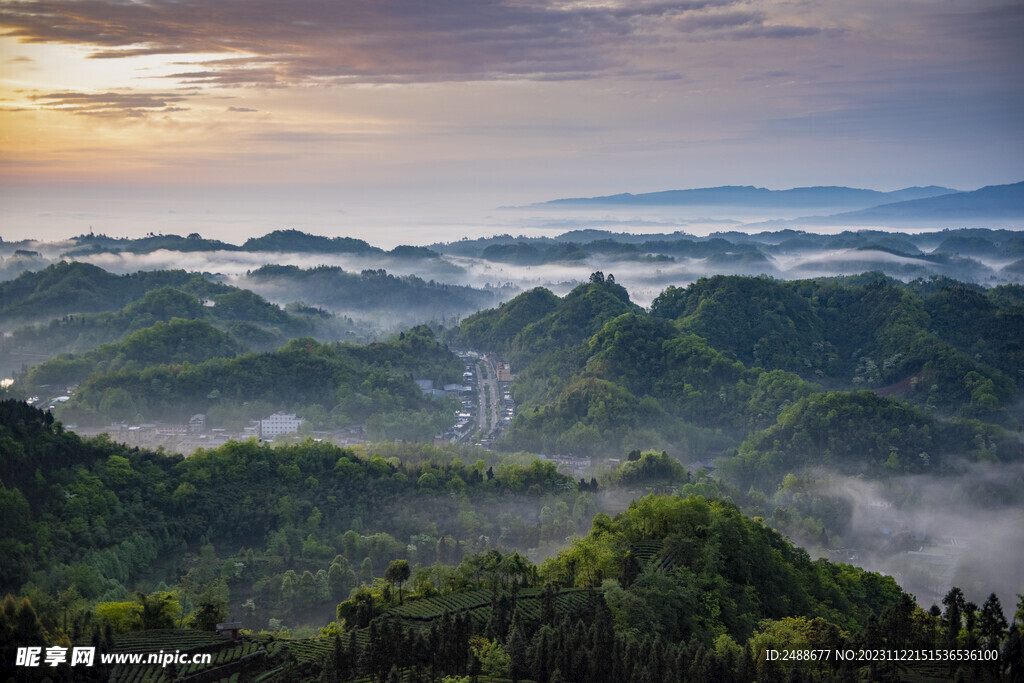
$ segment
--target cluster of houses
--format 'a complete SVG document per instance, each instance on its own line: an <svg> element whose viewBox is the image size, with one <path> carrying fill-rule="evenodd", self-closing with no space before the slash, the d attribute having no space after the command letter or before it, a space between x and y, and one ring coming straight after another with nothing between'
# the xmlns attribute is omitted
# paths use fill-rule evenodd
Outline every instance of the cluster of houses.
<svg viewBox="0 0 1024 683"><path fill-rule="evenodd" d="M473 396L474 390L474 381L472 372L467 371L463 376L463 384L447 384L441 389L435 389L433 380L419 379L415 380L424 396L441 397L455 397L460 399L460 408L455 415L455 424L446 433L435 436L435 444L448 443L464 440L469 434L475 423L474 415L475 413Z"/></svg>
<svg viewBox="0 0 1024 683"><path fill-rule="evenodd" d="M451 396L460 397L472 393L473 389L472 385L460 384L447 384L443 385L443 389L436 389L433 380L425 379L416 379L415 382L420 388L423 395L434 397L444 397Z"/></svg>

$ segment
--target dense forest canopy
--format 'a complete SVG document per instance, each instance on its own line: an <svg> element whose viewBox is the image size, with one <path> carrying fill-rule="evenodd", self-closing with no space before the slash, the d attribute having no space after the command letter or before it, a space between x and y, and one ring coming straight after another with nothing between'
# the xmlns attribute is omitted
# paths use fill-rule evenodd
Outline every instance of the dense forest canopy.
<svg viewBox="0 0 1024 683"><path fill-rule="evenodd" d="M369 583L394 559L408 559L424 569L439 561L457 565L464 554L492 547L524 550L562 541L585 526L594 512L593 490L558 473L552 464L524 457L467 461L458 457L485 454L410 444L357 452L314 441L276 448L249 443L234 443L185 458L124 447L104 438L84 440L63 429L49 414L11 400L0 403L0 447L3 453L2 492L4 566L0 591L22 591L45 605L45 596L71 587L87 602L125 599L135 587L179 583L188 575L197 596L213 581L237 614L253 598L252 627L272 617L292 624L327 620L335 605L362 581ZM317 577L319 592L298 598L289 590L280 594L282 578L296 574ZM221 572L241 558L246 570Z"/></svg>
<svg viewBox="0 0 1024 683"><path fill-rule="evenodd" d="M630 307L625 290L602 275L560 299L542 289L525 293L499 307L464 319L452 340L468 345L486 343L507 352L518 377L513 391L524 406L512 427L509 443L515 448L612 454L634 447L660 447L682 441L686 426L730 432L738 443L749 430L769 427L786 407L821 390L864 390L907 401L939 419L974 418L1016 429L1020 419L1019 383L1024 377L1024 309L1008 289L999 288L983 293L953 282L931 292L925 283L904 284L881 277L784 282L767 278L720 276L700 280L686 288L670 287L654 300L649 313ZM639 409L645 412L644 421L629 417ZM641 425L651 434L635 436ZM648 398L657 402L640 409Z"/></svg>
<svg viewBox="0 0 1024 683"><path fill-rule="evenodd" d="M241 350L270 350L282 346L290 337L313 336L323 339L349 338L357 335L352 321L332 316L319 308L293 305L284 310L250 291L218 283L197 274L180 271L151 271L119 276L87 264L62 262L36 273L28 272L11 281L0 283L6 305L0 309L0 325L9 329L0 339L0 366L9 372L28 369L26 359L37 365L58 354L89 352L100 345L121 341L128 335L174 319L203 321L230 335ZM65 378L45 371L52 383L74 384L83 378L77 374Z"/></svg>
<svg viewBox="0 0 1024 683"><path fill-rule="evenodd" d="M296 266L271 264L262 266L232 280L234 284L255 291L269 299L280 302L297 301L336 313L358 317L388 319L394 324L414 325L418 322L454 320L498 303L507 294L501 289L481 288L423 279L415 274L397 275L379 267L363 269L357 272L347 271L337 266L322 265L305 269ZM421 252L408 246L394 256L404 259L432 258L426 249Z"/></svg>
<svg viewBox="0 0 1024 683"><path fill-rule="evenodd" d="M25 271L14 279L0 283L1 302L0 313L4 320L37 319L75 313L95 312L120 308L143 297L147 292L164 287L172 287L203 297L226 293L229 288L210 282L199 274L182 271L140 271L132 275L118 276L93 265L76 261L63 261L38 271Z"/></svg>
<svg viewBox="0 0 1024 683"><path fill-rule="evenodd" d="M427 377L441 384L461 378L462 364L444 347L436 342L430 329L422 327L406 331L390 341L366 345L322 344L310 338L293 339L277 351L234 355L226 345L201 351L192 345L185 346L201 356L190 359L165 358L159 363L131 362L128 356L136 340L132 338L112 347L102 347L77 359L49 361L40 370L60 369L76 362L87 363L110 355L127 361L94 367L60 411L63 418L86 424L107 424L111 421L158 419L183 422L196 413L211 414L218 420L234 421L260 418L276 410L302 411L323 424L348 425L390 413L420 412L439 414L426 436L444 430L452 417L440 412L448 404L426 400L412 378ZM162 330L147 333L142 341L152 343Z"/></svg>
<svg viewBox="0 0 1024 683"><path fill-rule="evenodd" d="M90 641L102 651L135 651L155 642L185 649L215 645L168 629L185 625L201 631L230 616L256 628L306 622L328 624L319 639L278 641L267 633L244 646L264 653L241 669L287 680L310 675L336 681L363 674L383 681L394 667L416 676L483 673L515 679L562 680L741 680L782 675L865 675L867 662L772 663L765 649L997 648L998 660L923 664L928 672L991 680L1020 666L1024 604L1009 619L995 594L980 606L952 589L941 607L924 610L889 577L809 557L760 520L744 517L735 505L701 496L643 496L613 517L593 512L594 485L568 480L549 464L469 463L435 448L407 445L388 458L311 442L275 449L255 444L234 444L186 458L129 449L102 439L81 441L45 413L13 401L0 402L0 445L5 453L0 494L4 524L2 589L22 593L21 605L9 597L1 623L17 644ZM619 484L691 480L667 455L639 454L618 476ZM549 540L555 543L590 529L538 567L514 550ZM902 675L916 665L880 662L870 675Z"/></svg>

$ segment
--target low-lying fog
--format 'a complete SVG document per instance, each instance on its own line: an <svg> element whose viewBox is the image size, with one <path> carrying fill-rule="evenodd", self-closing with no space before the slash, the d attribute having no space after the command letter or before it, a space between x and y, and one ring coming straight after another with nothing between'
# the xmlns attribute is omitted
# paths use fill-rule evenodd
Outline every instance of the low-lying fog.
<svg viewBox="0 0 1024 683"><path fill-rule="evenodd" d="M717 274L768 275L782 279L796 279L836 275L850 275L875 270L906 280L938 274L990 286L1024 281L1021 275L1001 271L1011 260L973 258L969 267L952 268L921 259L898 256L883 251L844 249L766 255L766 262L748 263L737 257L732 264L725 258L704 259L675 257L675 261L656 261L618 260L592 257L576 261L531 265L521 265L491 261L480 258L443 255L435 259L410 260L326 254L221 252L191 253L159 251L148 254L102 254L78 257L112 272L122 273L167 268L178 268L225 275L227 283L256 288L238 281L245 273L269 263L311 268L321 265L337 266L351 272L382 268L392 275L415 275L425 280L480 288L513 285L521 290L543 286L562 296L597 270L613 275L629 292L633 301L646 307L669 285L685 286L701 278Z"/></svg>
<svg viewBox="0 0 1024 683"><path fill-rule="evenodd" d="M940 601L952 585L962 587L968 599L980 605L992 591L1006 604L1014 604L1016 594L1024 592L1024 464L1004 465L972 463L959 465L956 475L896 477L885 482L871 482L856 478L823 475L823 483L808 492L844 500L851 508L850 526L841 536L844 550L829 557L892 576L925 607Z"/></svg>
<svg viewBox="0 0 1024 683"><path fill-rule="evenodd" d="M301 289L283 292L242 280L247 273L269 263L309 268L323 265L336 266L354 274L367 269L385 269L390 275L414 275L426 281L483 288L506 288L505 299L519 291L542 285L562 296L597 270L615 275L616 281L625 286L634 302L646 307L668 285L685 286L702 277L718 274L765 275L783 279L855 274L877 269L903 281L937 274L990 286L1024 281L1024 271L1005 268L1017 259L1005 256L954 256L940 261L870 249L818 249L784 250L763 248L759 257L751 259L749 250L703 258L672 256L672 260L656 259L644 260L644 255L627 259L592 256L583 259L532 265L524 265L444 254L437 258L415 259L344 254L220 251L202 252L155 251L147 254L111 253L80 255L74 258L122 275L140 270L180 269L221 275L226 283L247 287L281 304L304 299ZM0 277L11 279L24 270L38 270L60 259L64 249L34 245L40 257L28 258L6 255L0 263ZM333 311L358 316L350 310Z"/></svg>

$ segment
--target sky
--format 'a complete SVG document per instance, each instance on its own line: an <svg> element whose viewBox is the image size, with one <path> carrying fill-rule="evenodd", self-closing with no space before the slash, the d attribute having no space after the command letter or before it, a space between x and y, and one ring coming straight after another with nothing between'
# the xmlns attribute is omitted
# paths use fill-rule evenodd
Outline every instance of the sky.
<svg viewBox="0 0 1024 683"><path fill-rule="evenodd" d="M66 237L93 229L115 235L193 231L234 242L280 227L419 243L506 227L515 220L494 215L497 208L558 198L736 184L780 189L808 185L845 185L884 190L932 184L966 190L1024 180L1024 2L1000 0L566 0L6 0L0 6L0 236L8 240L33 236Z"/></svg>

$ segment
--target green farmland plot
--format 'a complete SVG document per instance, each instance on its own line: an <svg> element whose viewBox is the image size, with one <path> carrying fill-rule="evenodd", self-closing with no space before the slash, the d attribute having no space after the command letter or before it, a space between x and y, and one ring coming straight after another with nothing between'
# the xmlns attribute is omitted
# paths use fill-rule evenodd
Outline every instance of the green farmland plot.
<svg viewBox="0 0 1024 683"><path fill-rule="evenodd" d="M387 615L399 618L403 625L418 630L428 630L432 621L439 619L446 613L452 616L462 614L468 617L474 628L483 628L491 616L493 595L490 591L480 590L464 593L433 597L411 601L387 611ZM554 601L555 611L560 617L573 616L583 611L586 606L587 592L583 589L574 588L559 590ZM540 619L542 610L542 591L538 589L525 589L519 592L516 602L517 608L528 622Z"/></svg>

